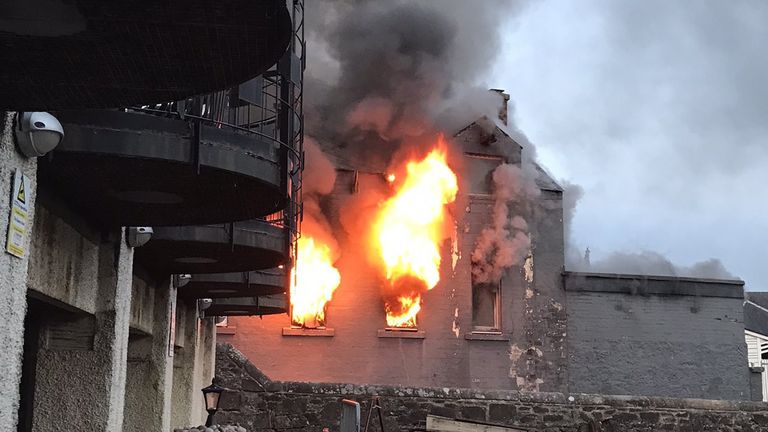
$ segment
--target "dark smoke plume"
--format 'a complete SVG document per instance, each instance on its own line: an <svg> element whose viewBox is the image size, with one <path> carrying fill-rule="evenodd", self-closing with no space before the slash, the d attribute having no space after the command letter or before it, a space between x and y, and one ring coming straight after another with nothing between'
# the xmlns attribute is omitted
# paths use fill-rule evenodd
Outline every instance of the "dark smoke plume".
<svg viewBox="0 0 768 432"><path fill-rule="evenodd" d="M470 2L451 0L438 2L391 2L313 1L307 6L308 60L306 81L306 114L308 131L340 165L383 172L396 151L406 145L441 131L449 135L485 114L495 115L496 103L487 95L486 86L476 80L491 66L500 43L498 29L503 19L510 17L514 3L499 1Z"/></svg>
<svg viewBox="0 0 768 432"><path fill-rule="evenodd" d="M458 0L422 1L399 1L314 0L306 4L307 47L308 63L305 79L305 108L307 132L338 167L384 173L402 148L430 141L437 131L448 136L481 117L496 118L499 97L487 91L488 86L479 80L493 65L500 45L499 28L502 22L516 18L518 2L488 0L477 2ZM619 272L632 272L724 277L729 275L719 262L711 260L688 268L673 265L663 256L653 253L616 253L604 260L591 263L584 256L584 245L575 246L571 233L571 221L582 192L578 185L564 184L564 220L566 235L566 267L573 270ZM494 217L491 225L481 235L472 259L481 265L477 272L491 279L517 260L525 249L527 234L522 216L510 210L515 201L525 197L505 198L506 190L517 186L495 183ZM521 177L527 181L537 178L536 150L514 124L504 130L524 147ZM315 199L307 207L309 215L324 225ZM328 170L310 163L307 167L307 175ZM511 105L509 119L514 119Z"/></svg>

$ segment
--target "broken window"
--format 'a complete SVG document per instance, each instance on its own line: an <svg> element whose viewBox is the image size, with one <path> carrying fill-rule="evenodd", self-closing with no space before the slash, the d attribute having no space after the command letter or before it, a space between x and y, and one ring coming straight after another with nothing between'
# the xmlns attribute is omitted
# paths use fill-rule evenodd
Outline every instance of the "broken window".
<svg viewBox="0 0 768 432"><path fill-rule="evenodd" d="M501 282L480 283L476 283L473 276L472 287L472 302L473 310L472 319L473 331L484 332L500 332L501 328L500 305L501 301Z"/></svg>

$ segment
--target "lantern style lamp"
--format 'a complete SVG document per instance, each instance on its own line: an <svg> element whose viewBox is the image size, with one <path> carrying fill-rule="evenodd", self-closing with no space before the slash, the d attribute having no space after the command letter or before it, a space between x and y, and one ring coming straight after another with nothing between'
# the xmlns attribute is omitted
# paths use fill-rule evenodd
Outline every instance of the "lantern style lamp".
<svg viewBox="0 0 768 432"><path fill-rule="evenodd" d="M212 425L214 414L217 412L221 393L225 390L216 384L216 378L213 378L211 385L202 389L202 391L204 398L206 410L208 412L208 416L206 422L206 427L210 427Z"/></svg>

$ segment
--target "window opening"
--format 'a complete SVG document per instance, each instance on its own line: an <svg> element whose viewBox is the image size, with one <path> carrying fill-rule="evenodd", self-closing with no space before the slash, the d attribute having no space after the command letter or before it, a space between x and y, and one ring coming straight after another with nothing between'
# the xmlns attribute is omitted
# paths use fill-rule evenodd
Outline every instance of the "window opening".
<svg viewBox="0 0 768 432"><path fill-rule="evenodd" d="M474 332L492 332L497 333L501 331L501 316L500 312L501 296L501 281L497 282L489 282L479 283L475 281L473 275L472 280L472 324Z"/></svg>

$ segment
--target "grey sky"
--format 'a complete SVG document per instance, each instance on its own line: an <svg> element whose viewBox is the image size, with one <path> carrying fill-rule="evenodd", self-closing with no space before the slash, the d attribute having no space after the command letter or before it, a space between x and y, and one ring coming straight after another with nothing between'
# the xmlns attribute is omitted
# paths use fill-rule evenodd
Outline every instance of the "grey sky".
<svg viewBox="0 0 768 432"><path fill-rule="evenodd" d="M505 25L502 51L487 84L508 89L515 104L517 124L537 147L540 159L555 176L582 185L585 193L576 210L573 228L575 245L589 246L594 260L616 251L659 251L677 264L687 265L713 257L721 259L729 271L745 280L750 290L768 290L768 267L763 263L768 235L768 205L763 187L768 183L768 57L765 46L768 41L768 1L684 1L548 0L532 2Z"/></svg>

